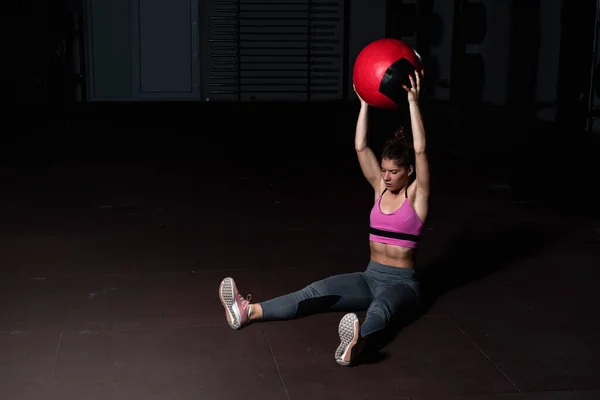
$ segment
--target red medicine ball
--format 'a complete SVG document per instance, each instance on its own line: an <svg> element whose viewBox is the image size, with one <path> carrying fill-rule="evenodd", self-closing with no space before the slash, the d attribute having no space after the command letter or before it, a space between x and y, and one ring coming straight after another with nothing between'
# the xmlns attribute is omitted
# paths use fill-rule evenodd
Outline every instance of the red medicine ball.
<svg viewBox="0 0 600 400"><path fill-rule="evenodd" d="M353 77L355 89L362 99L374 107L385 109L395 108L405 100L407 95L402 85L411 86L408 77L409 73L414 75L415 70L422 70L421 58L413 48L400 40L388 38L383 38L370 43L360 52L354 64Z"/></svg>

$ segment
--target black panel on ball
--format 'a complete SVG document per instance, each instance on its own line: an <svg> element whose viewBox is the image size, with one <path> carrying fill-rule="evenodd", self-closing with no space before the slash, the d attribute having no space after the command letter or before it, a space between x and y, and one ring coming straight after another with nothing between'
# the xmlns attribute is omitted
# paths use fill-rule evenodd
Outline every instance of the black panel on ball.
<svg viewBox="0 0 600 400"><path fill-rule="evenodd" d="M379 88L379 92L386 96L396 103L399 104L406 100L407 94L402 86L403 84L410 88L411 86L410 81L408 77L410 74L414 75L416 68L412 63L405 58L402 58L398 60L388 68L381 81Z"/></svg>

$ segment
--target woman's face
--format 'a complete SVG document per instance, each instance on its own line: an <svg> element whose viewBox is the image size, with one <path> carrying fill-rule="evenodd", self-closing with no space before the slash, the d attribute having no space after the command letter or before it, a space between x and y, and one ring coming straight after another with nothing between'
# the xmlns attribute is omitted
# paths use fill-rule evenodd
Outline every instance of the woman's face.
<svg viewBox="0 0 600 400"><path fill-rule="evenodd" d="M392 191L399 190L407 185L409 180L409 177L412 173L413 169L412 165L408 168L398 165L395 161L387 159L382 159L381 165L381 169L382 177L388 190Z"/></svg>

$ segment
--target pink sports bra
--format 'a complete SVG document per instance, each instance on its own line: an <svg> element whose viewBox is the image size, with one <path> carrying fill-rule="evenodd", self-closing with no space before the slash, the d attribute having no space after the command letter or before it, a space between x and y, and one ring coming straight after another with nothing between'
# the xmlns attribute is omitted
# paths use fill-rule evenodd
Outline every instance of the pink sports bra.
<svg viewBox="0 0 600 400"><path fill-rule="evenodd" d="M424 224L417 215L409 201L407 194L407 190L405 190L405 200L400 208L390 214L386 214L381 211L380 205L383 194L388 190L386 188L375 203L370 214L370 233L369 240L375 242L413 248L417 247Z"/></svg>

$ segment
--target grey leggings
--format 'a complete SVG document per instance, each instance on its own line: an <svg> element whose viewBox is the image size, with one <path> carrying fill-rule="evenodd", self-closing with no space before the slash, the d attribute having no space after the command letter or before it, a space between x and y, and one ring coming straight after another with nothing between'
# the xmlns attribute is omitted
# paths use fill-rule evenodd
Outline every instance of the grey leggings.
<svg viewBox="0 0 600 400"><path fill-rule="evenodd" d="M361 327L360 333L363 337L382 330L399 317L405 317L414 315L420 306L419 284L412 269L392 267L370 261L365 271L331 276L311 284L296 292L285 295L260 303L263 313L262 321L284 320L296 318L316 313L331 311L366 311L366 318Z"/></svg>

